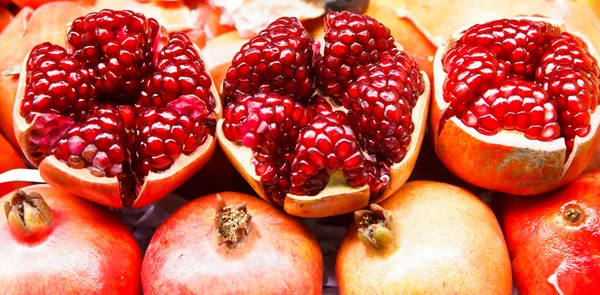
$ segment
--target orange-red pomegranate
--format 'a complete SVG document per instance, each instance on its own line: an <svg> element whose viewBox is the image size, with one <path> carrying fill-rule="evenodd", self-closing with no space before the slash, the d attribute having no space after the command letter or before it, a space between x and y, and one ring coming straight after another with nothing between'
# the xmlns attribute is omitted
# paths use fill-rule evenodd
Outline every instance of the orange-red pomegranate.
<svg viewBox="0 0 600 295"><path fill-rule="evenodd" d="M568 31L564 25L550 19L530 18L503 19L475 25L459 30L438 50L434 63L434 78L435 90L431 113L432 136L437 155L450 171L471 184L487 189L520 195L532 195L553 190L575 179L588 165L600 139L598 128L600 124L598 55L590 42L582 35Z"/></svg>
<svg viewBox="0 0 600 295"><path fill-rule="evenodd" d="M600 228L600 173L584 174L563 188L543 195L527 198L508 196L498 199L498 214L506 239L511 256L515 283L519 293L523 295L536 294L597 294L600 283L600 242L598 235Z"/></svg>
<svg viewBox="0 0 600 295"><path fill-rule="evenodd" d="M26 166L22 159L20 154L16 151L4 137L0 135L0 174L13 169L26 168ZM28 185L30 183L22 182L11 182L7 183L0 183L0 196L8 193L17 189Z"/></svg>
<svg viewBox="0 0 600 295"><path fill-rule="evenodd" d="M4 213L0 219L0 252L2 256L0 267L0 283L3 293L10 294L136 294L140 294L140 270L143 256L133 235L115 213L82 199L46 185L35 185L26 187L8 194L0 198L0 202L4 208Z"/></svg>
<svg viewBox="0 0 600 295"><path fill-rule="evenodd" d="M429 85L427 75L420 71L418 64L397 45L387 26L370 17L345 11L328 13L324 20L324 48L321 53L319 42L312 38L297 18L283 17L275 21L248 42L235 54L223 80L224 118L217 125L218 139L225 153L261 197L283 207L289 214L305 217L323 217L351 212L386 198L404 183L412 170L421 144L428 105Z"/></svg>
<svg viewBox="0 0 600 295"><path fill-rule="evenodd" d="M322 294L323 260L316 239L304 224L261 199L240 193L224 192L218 194L201 197L186 204L167 219L157 230L150 243L142 264L142 285L144 294L184 293L189 294L221 294L225 295L242 294Z"/></svg>
<svg viewBox="0 0 600 295"><path fill-rule="evenodd" d="M46 42L35 46L25 60L22 70L13 114L17 139L28 160L39 167L42 177L50 184L109 207L139 207L147 205L161 198L181 184L202 167L212 155L215 146L214 129L221 110L219 97L210 75L195 46L184 33L166 37L156 20L131 11L102 10L75 19L67 32L67 48Z"/></svg>
<svg viewBox="0 0 600 295"><path fill-rule="evenodd" d="M340 294L511 294L512 288L510 259L500 226L493 213L488 206L467 190L452 185L429 181L412 181L405 184L401 189L379 204L372 204L369 209L355 212L355 223L351 224L339 249L336 264L336 275Z"/></svg>

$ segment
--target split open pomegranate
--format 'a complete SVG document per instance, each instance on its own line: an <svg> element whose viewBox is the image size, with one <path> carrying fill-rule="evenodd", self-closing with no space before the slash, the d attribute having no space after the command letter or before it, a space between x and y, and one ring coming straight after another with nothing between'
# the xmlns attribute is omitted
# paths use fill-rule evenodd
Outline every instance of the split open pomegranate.
<svg viewBox="0 0 600 295"><path fill-rule="evenodd" d="M23 64L13 115L17 140L28 159L39 168L42 176L49 184L110 207L139 207L147 205L161 198L181 184L202 167L212 155L216 142L214 138L215 124L221 113L220 99L207 69L196 47L185 34L175 34L169 39L155 20L130 11L103 10L73 20L67 34L67 47L46 43L34 47Z"/></svg>
<svg viewBox="0 0 600 295"><path fill-rule="evenodd" d="M568 31L565 25L547 18L527 17L497 20L460 29L449 38L446 44L438 49L434 62L434 95L431 113L432 136L437 155L450 171L466 181L483 188L519 195L531 195L553 190L575 179L589 163L600 138L598 128L600 123L598 55L591 43L582 35Z"/></svg>
<svg viewBox="0 0 600 295"><path fill-rule="evenodd" d="M292 215L307 217L320 217L348 213L384 199L399 188L406 180L412 171L423 137L429 100L429 80L412 58L404 53L385 25L370 17L348 12L330 12L325 18L324 52L320 51L320 43L312 38L296 18L284 17L276 20L258 35L247 42L234 57L223 81L224 118L217 123L217 137L227 156L260 196L281 206Z"/></svg>

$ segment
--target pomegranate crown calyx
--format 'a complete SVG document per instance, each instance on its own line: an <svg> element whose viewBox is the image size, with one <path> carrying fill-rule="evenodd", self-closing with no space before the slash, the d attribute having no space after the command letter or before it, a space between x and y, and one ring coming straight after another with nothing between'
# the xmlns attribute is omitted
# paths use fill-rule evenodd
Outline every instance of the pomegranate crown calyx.
<svg viewBox="0 0 600 295"><path fill-rule="evenodd" d="M251 229L251 215L247 212L246 203L242 203L238 208L234 209L226 204L226 202L217 193L218 207L215 217L215 222L217 230L216 232L219 245L226 243L229 246L234 247L241 243L245 242L247 239Z"/></svg>
<svg viewBox="0 0 600 295"><path fill-rule="evenodd" d="M36 232L39 227L48 228L53 227L54 219L52 211L40 194L36 192L27 193L21 190L17 190L9 202L4 203L4 210L10 227L26 234L30 234Z"/></svg>
<svg viewBox="0 0 600 295"><path fill-rule="evenodd" d="M391 228L392 221L393 219L391 213L380 206L376 204L371 204L369 209L361 210L356 211L354 217L355 217L355 221L359 227L358 232L358 238L367 246L382 250L395 247L396 245L394 233Z"/></svg>

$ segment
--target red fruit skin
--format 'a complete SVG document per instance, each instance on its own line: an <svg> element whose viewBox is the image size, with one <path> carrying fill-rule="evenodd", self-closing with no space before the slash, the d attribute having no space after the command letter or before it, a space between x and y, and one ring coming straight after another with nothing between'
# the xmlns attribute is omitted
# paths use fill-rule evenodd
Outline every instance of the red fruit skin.
<svg viewBox="0 0 600 295"><path fill-rule="evenodd" d="M600 144L596 149L596 151L590 163L584 171L583 173L600 172Z"/></svg>
<svg viewBox="0 0 600 295"><path fill-rule="evenodd" d="M27 168L20 155L1 134L0 136L0 174L13 169L23 168ZM31 183L23 182L11 182L7 183L0 183L0 196L8 193L16 189L29 185Z"/></svg>
<svg viewBox="0 0 600 295"><path fill-rule="evenodd" d="M526 198L511 196L496 199L497 212L511 256L514 280L521 295L536 294L557 294L556 288L548 282L549 277L556 273L556 282L563 294L597 294L600 283L600 240L598 234L600 230L600 173L583 175L563 188L556 191L535 197ZM565 210L571 207L581 209L584 218L578 223L571 224L564 218Z"/></svg>
<svg viewBox="0 0 600 295"><path fill-rule="evenodd" d="M308 228L294 218L259 198L232 192L225 192L217 194L229 205L235 208L246 202L248 213L252 215L251 230L246 241L232 248L225 244L218 245L214 219L218 203L216 195L209 195L190 202L171 215L157 230L150 243L142 264L142 284L144 294L218 294L223 295L246 294L321 294L323 265L322 256L316 240Z"/></svg>
<svg viewBox="0 0 600 295"><path fill-rule="evenodd" d="M54 224L46 237L38 240L26 239L12 234L4 214L0 219L0 251L2 258L0 265L0 284L2 291L10 294L140 294L140 271L142 256L140 249L133 235L115 213L85 200L53 188L48 185L35 185L22 189L28 193L35 191L41 194L53 213ZM14 194L10 193L0 198L0 204L7 203Z"/></svg>

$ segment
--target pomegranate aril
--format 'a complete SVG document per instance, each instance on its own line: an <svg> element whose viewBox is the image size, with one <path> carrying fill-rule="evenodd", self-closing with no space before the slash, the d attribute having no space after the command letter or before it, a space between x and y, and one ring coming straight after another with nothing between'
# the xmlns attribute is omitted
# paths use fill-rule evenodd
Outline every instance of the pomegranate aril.
<svg viewBox="0 0 600 295"><path fill-rule="evenodd" d="M352 82L364 71L364 67L368 64L378 61L381 55L385 53L390 53L394 54L398 52L389 29L371 17L345 11L343 12L329 12L324 19L326 33L324 38L325 42L324 55L316 60L315 67L318 79L319 87L330 95L339 99Z"/></svg>
<svg viewBox="0 0 600 295"><path fill-rule="evenodd" d="M299 20L294 17L281 17L273 22L256 36L248 41L234 57L232 63L226 74L223 84L223 98L226 105L236 101L236 96L240 94L250 94L273 92L290 97L296 100L308 99L312 93L313 76L312 74L313 42Z"/></svg>
<svg viewBox="0 0 600 295"><path fill-rule="evenodd" d="M92 107L96 100L95 88L91 76L86 68L80 63L62 47L47 42L36 46L32 49L27 64L27 73L25 94L20 106L20 114L30 122L34 113L52 113L79 118Z"/></svg>
<svg viewBox="0 0 600 295"><path fill-rule="evenodd" d="M410 134L414 128L411 114L418 98L424 91L424 85L417 65L412 59L403 53L392 55L384 53L379 62L369 65L364 73L360 75L343 97L343 104L348 110L348 117L363 147L370 153L384 156L381 160L393 163L399 162L405 157L407 147L410 142Z"/></svg>
<svg viewBox="0 0 600 295"><path fill-rule="evenodd" d="M538 62L548 45L549 40L558 35L560 31L557 27L542 21L536 21L524 19L501 19L470 27L465 32L458 43L485 48L493 53L495 57L508 62L510 69L510 75L528 80L533 80Z"/></svg>
<svg viewBox="0 0 600 295"><path fill-rule="evenodd" d="M333 113L318 114L300 134L291 165L291 171L290 175L291 185L290 191L295 194L300 195L313 195L319 192L326 186L329 179L329 174L337 170L355 170L364 167L362 154L354 132L347 126L347 122L341 119ZM366 185L366 178L362 178L365 182L360 183L351 178L345 172L345 177L351 182L357 186ZM343 152L349 157L340 157L335 155L333 151L339 149L350 149ZM344 146L338 148L337 144L341 144ZM362 173L354 173L360 175Z"/></svg>
<svg viewBox="0 0 600 295"><path fill-rule="evenodd" d="M137 95L152 68L153 50L158 42L159 28L158 22L152 18L147 19L141 14L126 10L120 11L105 9L98 12L93 12L85 16L78 18L72 22L67 38L71 50L77 59L93 69L95 74L95 86L100 93L116 97L125 98Z"/></svg>

